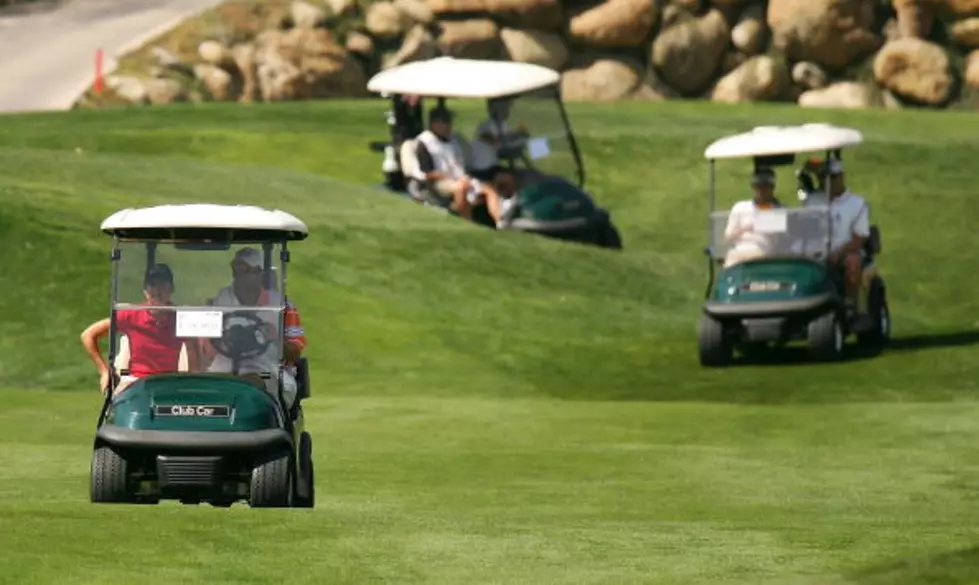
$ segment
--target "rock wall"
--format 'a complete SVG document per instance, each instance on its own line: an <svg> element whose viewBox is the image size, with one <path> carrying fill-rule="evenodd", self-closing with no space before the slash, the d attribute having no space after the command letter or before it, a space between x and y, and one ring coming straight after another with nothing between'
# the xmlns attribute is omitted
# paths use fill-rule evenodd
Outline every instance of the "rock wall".
<svg viewBox="0 0 979 585"><path fill-rule="evenodd" d="M161 103L181 99L267 101L366 96L366 80L376 71L409 61L443 55L539 63L562 72L562 92L568 101L707 99L720 102L793 101L804 107L946 107L979 89L979 0L296 0L283 5L281 17L230 46L212 39L201 39L195 55L178 55L156 47L158 66L150 79L113 77L107 85L126 102Z"/></svg>

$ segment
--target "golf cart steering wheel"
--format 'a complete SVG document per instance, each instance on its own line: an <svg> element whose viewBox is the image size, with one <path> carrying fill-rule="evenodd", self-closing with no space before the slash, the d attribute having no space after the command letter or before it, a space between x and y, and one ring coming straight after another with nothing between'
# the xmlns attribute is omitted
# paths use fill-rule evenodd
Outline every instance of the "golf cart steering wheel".
<svg viewBox="0 0 979 585"><path fill-rule="evenodd" d="M228 314L222 333L222 338L211 339L211 344L218 353L235 361L246 359L262 355L276 340L266 337L264 330L268 324L255 313L248 311L237 311ZM244 324L236 323L229 325L234 319L243 319L248 322Z"/></svg>

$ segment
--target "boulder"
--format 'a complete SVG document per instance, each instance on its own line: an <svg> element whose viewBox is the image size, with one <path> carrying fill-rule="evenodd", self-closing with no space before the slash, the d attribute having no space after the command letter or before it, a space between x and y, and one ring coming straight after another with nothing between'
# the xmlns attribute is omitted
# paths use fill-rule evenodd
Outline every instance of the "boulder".
<svg viewBox="0 0 979 585"><path fill-rule="evenodd" d="M968 86L975 89L979 89L979 49L969 54L966 59L964 69L964 80Z"/></svg>
<svg viewBox="0 0 979 585"><path fill-rule="evenodd" d="M563 99L568 102L614 101L629 98L639 86L643 78L643 67L637 60L615 56L603 55L579 55L574 58L562 75L561 86L561 94Z"/></svg>
<svg viewBox="0 0 979 585"><path fill-rule="evenodd" d="M919 103L934 105L944 104L950 96L953 84L949 57L942 47L931 42L913 38L903 38L886 44L874 58L873 69L877 83L902 98L909 99Z"/></svg>
<svg viewBox="0 0 979 585"><path fill-rule="evenodd" d="M755 55L763 51L766 40L767 30L765 22L765 5L758 3L753 3L746 6L740 15L737 22L731 31L731 41L735 48L747 55Z"/></svg>
<svg viewBox="0 0 979 585"><path fill-rule="evenodd" d="M198 48L198 54L203 61L207 63L219 66L225 66L233 60L228 49L223 43L213 40L206 40L201 42Z"/></svg>
<svg viewBox="0 0 979 585"><path fill-rule="evenodd" d="M327 16L327 10L323 7L311 4L302 0L294 0L290 6L290 15L294 26L304 28L313 28L324 22Z"/></svg>
<svg viewBox="0 0 979 585"><path fill-rule="evenodd" d="M816 63L802 61L795 64L792 69L791 76L794 83L807 89L817 89L825 87L828 83L828 76Z"/></svg>
<svg viewBox="0 0 979 585"><path fill-rule="evenodd" d="M737 103L755 101L775 101L781 99L786 95L790 81L790 76L786 63L766 55L761 55L750 58L730 73L721 78L711 92L711 99L716 102Z"/></svg>
<svg viewBox="0 0 979 585"><path fill-rule="evenodd" d="M434 19L433 12L425 0L394 0L393 4L407 20L414 24L426 24L431 23Z"/></svg>
<svg viewBox="0 0 979 585"><path fill-rule="evenodd" d="M261 33L257 39L255 57L260 88L264 101L336 97L359 97L368 95L365 74L358 61L335 42L330 32L322 28L312 29L293 28L287 31L271 30Z"/></svg>
<svg viewBox="0 0 979 585"><path fill-rule="evenodd" d="M145 104L148 100L148 94L144 82L136 77L111 75L105 79L105 84L115 95L132 104Z"/></svg>
<svg viewBox="0 0 979 585"><path fill-rule="evenodd" d="M207 63L202 63L194 66L194 72L195 76L204 86L213 100L220 101L228 101L231 97L232 76L225 70L215 65Z"/></svg>
<svg viewBox="0 0 979 585"><path fill-rule="evenodd" d="M979 48L979 17L970 17L958 21L953 24L951 28L951 34L957 43L971 49Z"/></svg>
<svg viewBox="0 0 979 585"><path fill-rule="evenodd" d="M797 101L798 105L805 108L848 109L865 109L873 106L873 98L872 89L865 84L849 81L835 83L823 88L809 90L801 94Z"/></svg>
<svg viewBox="0 0 979 585"><path fill-rule="evenodd" d="M479 13L489 16L507 26L557 30L562 25L563 17L562 4L560 0L427 0L429 8L438 17Z"/></svg>
<svg viewBox="0 0 979 585"><path fill-rule="evenodd" d="M401 45L397 51L383 56L381 66L382 70L391 68L409 62L434 58L437 54L438 46L431 33L423 25L417 25L408 31Z"/></svg>
<svg viewBox="0 0 979 585"><path fill-rule="evenodd" d="M231 56L242 78L242 85L240 101L246 103L252 102L256 97L259 91L259 85L256 58L256 47L252 44L238 44L230 49Z"/></svg>
<svg viewBox="0 0 979 585"><path fill-rule="evenodd" d="M184 87L179 81L169 78L154 78L143 81L146 93L146 97L150 104L157 105L163 105L186 100L187 93Z"/></svg>
<svg viewBox="0 0 979 585"><path fill-rule="evenodd" d="M720 11L713 9L700 17L677 20L674 24L659 33L653 44L651 54L651 63L664 81L683 95L699 95L707 88L721 65L729 43L730 32L726 21Z"/></svg>
<svg viewBox="0 0 979 585"><path fill-rule="evenodd" d="M325 0L325 4L332 16L341 17L356 12L359 7L357 0Z"/></svg>
<svg viewBox="0 0 979 585"><path fill-rule="evenodd" d="M979 0L937 0L943 10L957 16L966 16L979 15Z"/></svg>
<svg viewBox="0 0 979 585"><path fill-rule="evenodd" d="M370 33L376 37L384 39L394 38L404 33L408 25L408 20L404 13L397 8L392 2L382 1L371 4L367 10L365 17L365 26Z"/></svg>
<svg viewBox="0 0 979 585"><path fill-rule="evenodd" d="M542 30L526 29L502 28L500 32L500 37L508 58L513 61L537 64L556 70L561 70L569 59L569 51L562 37L556 33Z"/></svg>
<svg viewBox="0 0 979 585"><path fill-rule="evenodd" d="M491 19L482 18L460 21L449 21L441 23L442 31L438 39L440 49L446 55L460 58L483 59L499 59L503 52L503 46L498 25Z"/></svg>
<svg viewBox="0 0 979 585"><path fill-rule="evenodd" d="M366 56L372 55L374 51L374 43L372 38L365 34L355 31L351 31L347 36L345 47L348 52Z"/></svg>
<svg viewBox="0 0 979 585"><path fill-rule="evenodd" d="M875 21L876 0L769 0L767 15L768 24L772 32L773 46L791 61L812 61L830 70L839 71L857 59L870 54L879 48L883 41L873 29Z"/></svg>
<svg viewBox="0 0 979 585"><path fill-rule="evenodd" d="M930 33L934 20L934 0L891 0L897 19L897 38L926 38Z"/></svg>
<svg viewBox="0 0 979 585"><path fill-rule="evenodd" d="M632 47L642 44L649 35L660 12L660 0L607 0L573 16L570 20L567 34L572 42L593 47Z"/></svg>

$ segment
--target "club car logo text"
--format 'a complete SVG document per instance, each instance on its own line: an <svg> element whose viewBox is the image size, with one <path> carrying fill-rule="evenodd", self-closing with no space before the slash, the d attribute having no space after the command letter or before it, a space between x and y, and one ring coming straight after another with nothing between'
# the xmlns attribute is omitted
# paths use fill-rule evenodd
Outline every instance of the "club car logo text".
<svg viewBox="0 0 979 585"><path fill-rule="evenodd" d="M221 405L155 405L155 415L160 416L202 417L226 417L230 416L230 407Z"/></svg>

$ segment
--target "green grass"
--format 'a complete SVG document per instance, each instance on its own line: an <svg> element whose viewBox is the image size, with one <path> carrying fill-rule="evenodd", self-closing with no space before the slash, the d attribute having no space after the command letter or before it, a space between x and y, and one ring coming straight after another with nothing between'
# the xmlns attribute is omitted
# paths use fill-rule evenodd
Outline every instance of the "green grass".
<svg viewBox="0 0 979 585"><path fill-rule="evenodd" d="M518 234L490 232L447 218L374 189L380 164L365 143L384 136L383 102L219 106L213 105L6 117L0 139L0 270L6 276L0 298L0 383L6 402L0 413L0 517L8 528L0 538L0 582L367 583L964 583L978 578L979 429L973 343L978 337L972 233L977 212L973 184L978 122L963 112L817 112L763 105L728 107L688 102L575 105L569 108L586 158L589 186L621 229L627 250L617 253ZM107 312L107 239L97 231L100 219L121 206L204 200L260 203L293 211L309 223L313 236L295 248L289 287L307 325L314 394L306 414L316 442L319 505L314 511L94 506L87 502L88 464L98 402L95 376L76 339L81 328ZM883 235L882 269L889 285L895 340L879 358L829 365L794 363L706 371L697 366L694 328L707 276L704 257L707 169L701 152L713 138L756 125L812 120L852 124L863 130L869 142L845 154L852 189L867 196ZM729 162L718 167L726 204L746 195L746 168ZM794 188L786 172L779 191L790 198Z"/></svg>

